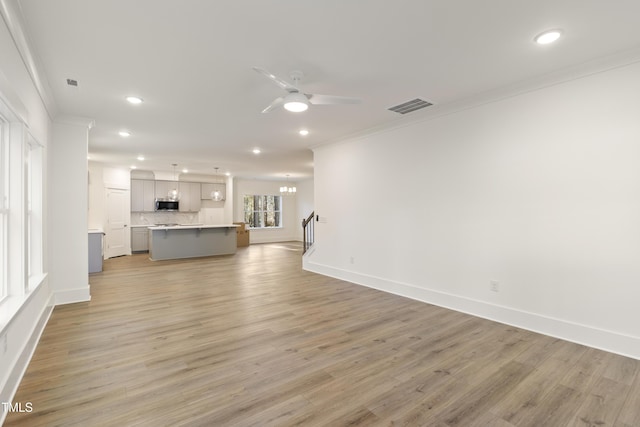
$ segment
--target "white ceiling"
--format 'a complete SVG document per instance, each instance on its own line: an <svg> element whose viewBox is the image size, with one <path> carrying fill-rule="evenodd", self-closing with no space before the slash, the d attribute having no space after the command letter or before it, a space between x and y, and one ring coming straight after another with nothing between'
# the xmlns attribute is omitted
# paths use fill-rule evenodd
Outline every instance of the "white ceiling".
<svg viewBox="0 0 640 427"><path fill-rule="evenodd" d="M136 163L139 169L170 171L172 162L200 174L213 174L215 166L238 177L266 179L303 179L313 175L312 147L362 130L413 118L425 111L400 116L386 109L419 96L432 102L438 108L606 56L637 49L640 45L640 2L636 0L548 0L534 1L502 0L314 0L19 0L29 40L53 95L58 114L84 116L96 120L88 141L92 160L128 167ZM360 97L362 105L314 106L302 114L279 110L263 115L260 111L285 92L251 68L259 65L288 80L290 71L298 69L306 73L301 85L305 92ZM565 36L553 46L538 46L533 41L534 35L551 28L562 28ZM134 107L124 101L126 95L139 95L145 103ZM128 129L133 135L125 139L117 135L119 130ZM66 78L77 79L78 87L67 86ZM303 138L296 133L303 127L311 134ZM260 155L251 154L254 147L263 149ZM140 153L147 157L143 163L135 159Z"/></svg>

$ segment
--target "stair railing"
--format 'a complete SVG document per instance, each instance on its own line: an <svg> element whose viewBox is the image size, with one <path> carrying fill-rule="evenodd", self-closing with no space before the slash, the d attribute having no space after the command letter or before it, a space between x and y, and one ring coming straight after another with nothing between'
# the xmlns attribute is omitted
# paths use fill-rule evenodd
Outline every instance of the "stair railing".
<svg viewBox="0 0 640 427"><path fill-rule="evenodd" d="M310 212L312 213L307 218L302 220L303 236L303 254L313 245L314 241L314 222L313 220L314 216L314 212Z"/></svg>

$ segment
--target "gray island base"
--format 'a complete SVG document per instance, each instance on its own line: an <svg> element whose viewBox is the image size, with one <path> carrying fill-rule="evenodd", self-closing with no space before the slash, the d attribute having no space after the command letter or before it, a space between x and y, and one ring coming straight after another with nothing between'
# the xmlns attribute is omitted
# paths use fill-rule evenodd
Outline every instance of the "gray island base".
<svg viewBox="0 0 640 427"><path fill-rule="evenodd" d="M183 226L162 226L148 227L149 233L149 251L150 259L154 261L163 260L235 254L237 249L237 234L236 229L237 225L205 225Z"/></svg>

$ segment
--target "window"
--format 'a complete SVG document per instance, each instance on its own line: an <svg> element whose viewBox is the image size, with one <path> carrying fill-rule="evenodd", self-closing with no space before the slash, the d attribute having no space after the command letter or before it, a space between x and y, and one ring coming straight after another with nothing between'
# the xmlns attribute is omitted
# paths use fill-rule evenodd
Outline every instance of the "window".
<svg viewBox="0 0 640 427"><path fill-rule="evenodd" d="M43 221L44 157L44 149L29 132L27 126L17 121L10 122L0 117L0 328L16 313L30 294L45 278L43 258L43 245L44 225Z"/></svg>
<svg viewBox="0 0 640 427"><path fill-rule="evenodd" d="M276 228L281 227L282 222L281 213L281 196L265 195L244 195L244 221L248 224L250 228Z"/></svg>
<svg viewBox="0 0 640 427"><path fill-rule="evenodd" d="M8 211L8 146L5 135L6 131L6 127L0 122L0 302L8 296L7 282L8 284L7 269L7 258L8 254L7 249L7 233Z"/></svg>
<svg viewBox="0 0 640 427"><path fill-rule="evenodd" d="M27 271L29 281L26 282L27 290L31 290L38 284L43 271L43 249L42 244L43 236L42 225L43 221L42 196L43 183L42 176L42 147L34 140L31 138L25 148L26 186L27 208L27 219L26 223L27 231L26 243L28 248Z"/></svg>

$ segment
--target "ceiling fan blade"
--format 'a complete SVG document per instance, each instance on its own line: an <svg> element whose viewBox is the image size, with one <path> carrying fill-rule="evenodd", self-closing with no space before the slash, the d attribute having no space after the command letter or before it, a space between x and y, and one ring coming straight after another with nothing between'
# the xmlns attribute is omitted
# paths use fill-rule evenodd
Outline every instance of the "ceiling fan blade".
<svg viewBox="0 0 640 427"><path fill-rule="evenodd" d="M276 76L265 69L260 67L252 67L255 71L263 75L273 82L279 87L290 92L298 92L298 89L292 84Z"/></svg>
<svg viewBox="0 0 640 427"><path fill-rule="evenodd" d="M263 110L262 109L262 113L267 113L277 108L281 107L284 103L284 98L282 97L278 97L280 98L275 99L272 103Z"/></svg>
<svg viewBox="0 0 640 427"><path fill-rule="evenodd" d="M358 104L362 102L362 100L357 98L338 96L327 95L311 94L305 94L309 100L310 103L316 105L346 104Z"/></svg>

